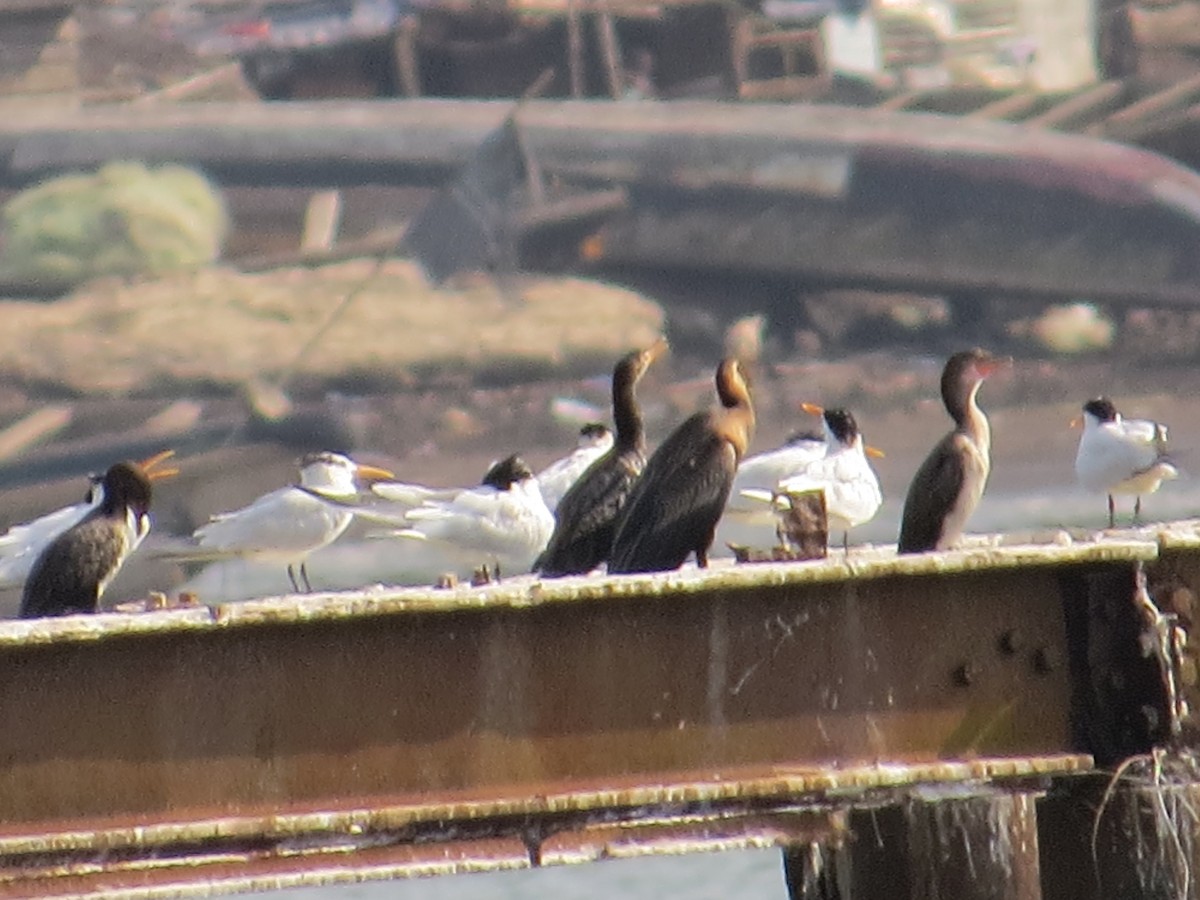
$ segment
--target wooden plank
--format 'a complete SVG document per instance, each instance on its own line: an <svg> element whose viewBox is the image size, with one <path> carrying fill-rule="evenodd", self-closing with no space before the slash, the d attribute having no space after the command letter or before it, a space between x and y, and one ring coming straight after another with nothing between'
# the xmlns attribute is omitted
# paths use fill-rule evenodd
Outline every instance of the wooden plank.
<svg viewBox="0 0 1200 900"><path fill-rule="evenodd" d="M136 104L143 104L167 101L178 101L203 92L222 84L234 84L242 82L242 73L240 63L231 62L173 83L161 89L140 94L129 102Z"/></svg>
<svg viewBox="0 0 1200 900"><path fill-rule="evenodd" d="M620 99L625 92L626 79L614 19L611 13L606 10L596 15L596 24L605 73L610 95L614 99Z"/></svg>
<svg viewBox="0 0 1200 900"><path fill-rule="evenodd" d="M566 19L568 43L568 72L571 98L581 99L585 95L584 49L581 14L576 0L566 0Z"/></svg>
<svg viewBox="0 0 1200 900"><path fill-rule="evenodd" d="M1127 87L1123 81L1114 80L1104 82L1064 100L1045 111L1027 119L1026 124L1037 127L1058 128L1073 124L1107 105L1116 102L1124 93Z"/></svg>
<svg viewBox="0 0 1200 900"><path fill-rule="evenodd" d="M307 254L330 251L336 242L341 219L342 203L342 193L334 189L315 192L310 198L306 206L301 243L301 252Z"/></svg>
<svg viewBox="0 0 1200 900"><path fill-rule="evenodd" d="M419 29L419 20L414 14L402 18L393 40L393 55L403 95L407 97L419 97L422 93L417 44L417 37Z"/></svg>
<svg viewBox="0 0 1200 900"><path fill-rule="evenodd" d="M1033 108L1041 99L1041 94L1031 91L1019 91L988 103L967 114L966 119L1012 119L1018 117Z"/></svg>
<svg viewBox="0 0 1200 900"><path fill-rule="evenodd" d="M1150 95L1111 114L1104 121L1093 126L1089 131L1101 132L1113 127L1132 123L1162 112L1182 103L1200 93L1200 73L1183 81Z"/></svg>
<svg viewBox="0 0 1200 900"><path fill-rule="evenodd" d="M43 407L0 431L0 460L6 460L18 456L29 448L50 438L67 427L73 419L74 413L73 407L68 404L56 404Z"/></svg>

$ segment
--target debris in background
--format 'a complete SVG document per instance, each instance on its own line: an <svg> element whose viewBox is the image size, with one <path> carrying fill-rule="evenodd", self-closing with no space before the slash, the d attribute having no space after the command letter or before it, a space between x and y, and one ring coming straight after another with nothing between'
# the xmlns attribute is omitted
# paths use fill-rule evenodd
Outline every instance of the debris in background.
<svg viewBox="0 0 1200 900"><path fill-rule="evenodd" d="M50 179L13 197L3 208L4 243L0 263L0 276L14 281L49 282L69 286L103 275L132 276L163 273L205 265L218 259L229 222L221 192L194 169L171 164L154 169L132 162L112 162L93 173L73 173Z"/></svg>

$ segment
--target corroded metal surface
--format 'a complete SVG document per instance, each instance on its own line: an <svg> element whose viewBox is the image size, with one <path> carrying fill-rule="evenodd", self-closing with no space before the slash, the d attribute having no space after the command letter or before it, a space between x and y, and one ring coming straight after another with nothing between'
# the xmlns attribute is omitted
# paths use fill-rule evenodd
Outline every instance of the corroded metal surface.
<svg viewBox="0 0 1200 900"><path fill-rule="evenodd" d="M1009 783L1015 791L1041 790L1049 777L1090 769L1094 745L1143 752L1158 732L1138 718L1161 682L1153 666L1143 671L1137 607L1142 566L1161 566L1166 539L1150 532L1033 546L983 542L961 551L899 558L888 548L856 550L813 562L726 566L649 576L511 582L450 590L383 589L142 614L116 614L0 624L0 817L0 894L109 889L145 897L230 889L252 883L313 883L344 878L579 861L623 854L737 846L835 844L845 810L888 806L915 789L938 783ZM1125 706L1109 715L1095 690L1112 672L1134 680ZM1113 610L1129 625L1096 627Z"/></svg>
<svg viewBox="0 0 1200 900"><path fill-rule="evenodd" d="M103 640L122 635L158 635L179 631L204 631L262 625L345 620L349 618L425 612L434 613L503 608L519 609L553 604L602 602L761 588L780 588L868 582L895 577L933 575L947 576L979 571L1051 569L1073 565L1151 561L1160 555L1156 534L1140 536L1057 544L975 546L960 551L898 556L889 549L859 549L803 564L756 565L748 568L717 563L707 571L693 569L650 575L567 578L543 581L526 576L479 588L464 585L451 589L391 588L256 600L195 609L23 621L0 621L0 648L14 649L49 643Z"/></svg>

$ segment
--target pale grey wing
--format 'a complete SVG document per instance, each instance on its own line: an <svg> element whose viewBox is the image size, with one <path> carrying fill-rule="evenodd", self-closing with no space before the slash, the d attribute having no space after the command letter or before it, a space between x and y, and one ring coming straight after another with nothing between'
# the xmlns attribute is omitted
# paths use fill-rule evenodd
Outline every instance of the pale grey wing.
<svg viewBox="0 0 1200 900"><path fill-rule="evenodd" d="M1120 424L1120 431L1132 441L1149 444L1155 443L1161 431L1162 440L1166 440L1166 426L1150 420L1133 420L1125 419Z"/></svg>
<svg viewBox="0 0 1200 900"><path fill-rule="evenodd" d="M51 541L81 520L92 508L90 504L80 503L60 509L23 524L13 526L0 537L0 586L14 586L24 582L35 560Z"/></svg>
<svg viewBox="0 0 1200 900"><path fill-rule="evenodd" d="M771 490L781 481L804 471L811 465L825 457L827 449L825 442L804 440L744 459L738 467L730 497L730 508L736 508L741 505L739 501L741 491L754 489Z"/></svg>
<svg viewBox="0 0 1200 900"><path fill-rule="evenodd" d="M605 453L604 449L596 447L590 447L576 450L568 456L555 461L536 475L537 481L545 503L550 510L554 511L563 497L591 465Z"/></svg>
<svg viewBox="0 0 1200 900"><path fill-rule="evenodd" d="M1152 430L1149 434L1103 429L1098 429L1081 440L1076 462L1076 474L1082 484L1090 490L1107 490L1152 465L1159 455Z"/></svg>
<svg viewBox="0 0 1200 900"><path fill-rule="evenodd" d="M298 488L290 487L267 494L243 509L216 517L195 532L194 537L201 548L233 554L258 553L304 553L331 541L343 531L353 516L350 512L331 505Z"/></svg>
<svg viewBox="0 0 1200 900"><path fill-rule="evenodd" d="M542 503L540 509L530 502L531 498L517 491L464 492L452 503L443 507L427 506L419 508L410 515L410 527L430 539L446 542L461 548L487 553L538 553L549 538L554 520Z"/></svg>
<svg viewBox="0 0 1200 900"><path fill-rule="evenodd" d="M432 488L420 485L397 482L385 482L372 485L370 491L346 497L333 496L329 497L313 492L335 507L340 507L366 521L403 528L409 524L409 514L415 509L428 505L440 505L452 502L457 495L469 489L459 488Z"/></svg>

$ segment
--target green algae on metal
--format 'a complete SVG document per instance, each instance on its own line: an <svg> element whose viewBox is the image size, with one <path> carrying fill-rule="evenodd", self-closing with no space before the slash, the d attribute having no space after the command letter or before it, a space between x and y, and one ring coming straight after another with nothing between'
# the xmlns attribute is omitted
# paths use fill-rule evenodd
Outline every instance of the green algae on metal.
<svg viewBox="0 0 1200 900"><path fill-rule="evenodd" d="M609 602L703 593L799 587L894 578L938 576L1046 567L1150 561L1158 557L1160 544L1183 548L1190 533L1165 528L1146 537L1102 536L1095 540L1058 543L1009 545L978 542L962 550L898 556L889 548L858 548L813 561L736 565L722 560L703 570L692 567L668 573L614 576L595 575L549 580L526 575L482 587L461 586L449 589L375 586L356 591L266 598L215 606L139 613L113 613L0 623L0 650L66 642L86 642L121 637L133 638L158 634L333 621L372 616L531 607L562 603Z"/></svg>
<svg viewBox="0 0 1200 900"><path fill-rule="evenodd" d="M568 790L482 799L447 799L343 810L218 817L203 820L32 834L0 834L0 855L12 855L159 846L244 838L338 835L349 838L426 823L460 823L508 817L580 813L617 808L660 810L664 807L749 801L791 802L815 795L853 797L869 791L927 785L987 781L1087 772L1093 768L1093 759L1086 754L1052 754L1038 756L981 758L972 760L878 763L837 768L815 766L771 767L769 771L749 774L735 770L686 781Z"/></svg>

